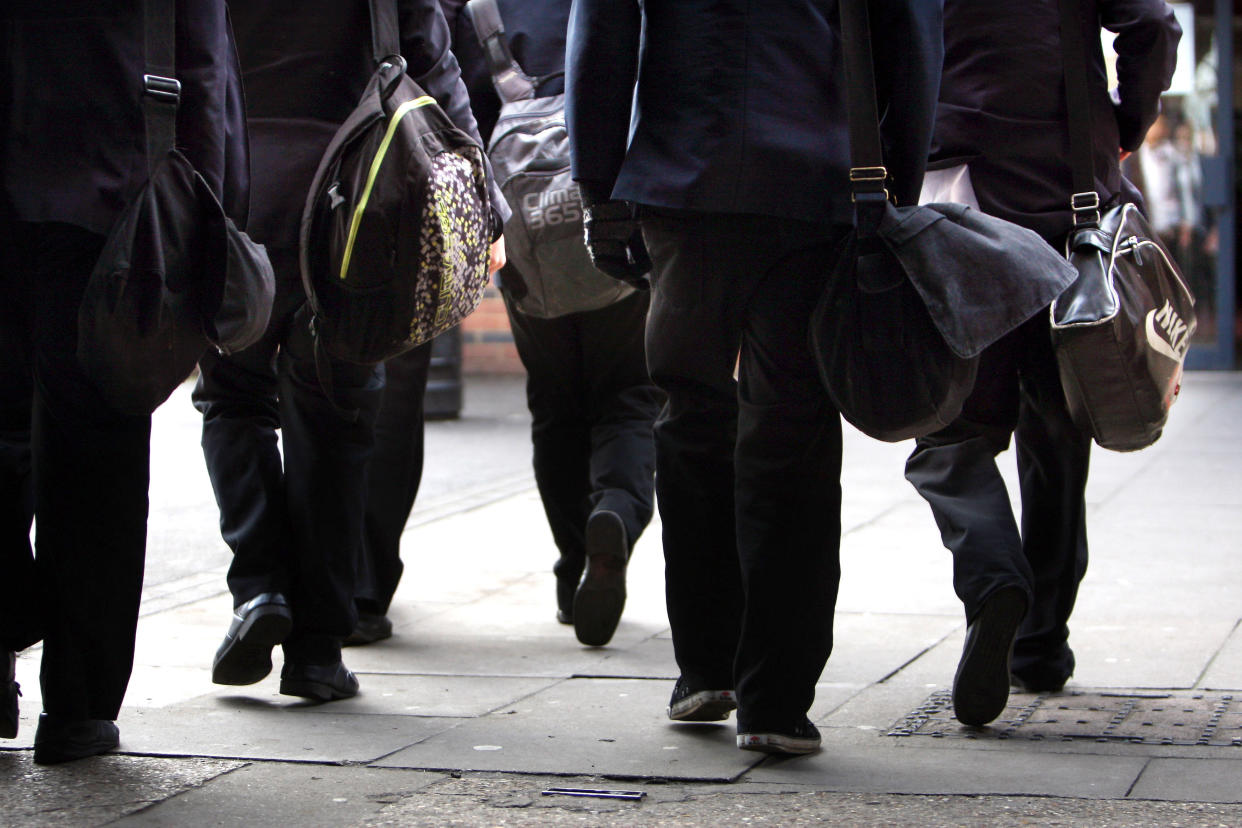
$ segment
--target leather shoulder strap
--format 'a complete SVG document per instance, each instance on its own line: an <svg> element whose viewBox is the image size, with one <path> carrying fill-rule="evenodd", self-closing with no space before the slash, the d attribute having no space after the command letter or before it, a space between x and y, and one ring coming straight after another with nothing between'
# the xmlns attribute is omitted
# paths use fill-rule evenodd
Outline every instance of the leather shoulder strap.
<svg viewBox="0 0 1242 828"><path fill-rule="evenodd" d="M861 235L870 235L879 224L888 196L886 187L887 171L884 166L867 0L840 0L841 36L845 70L851 158L850 181L855 208L855 223Z"/></svg>
<svg viewBox="0 0 1242 828"><path fill-rule="evenodd" d="M1073 192L1071 199L1075 227L1098 226L1100 218L1098 194L1095 187L1094 166L1092 152L1092 127L1088 93L1087 52L1080 0L1059 0L1064 85L1066 94Z"/></svg>

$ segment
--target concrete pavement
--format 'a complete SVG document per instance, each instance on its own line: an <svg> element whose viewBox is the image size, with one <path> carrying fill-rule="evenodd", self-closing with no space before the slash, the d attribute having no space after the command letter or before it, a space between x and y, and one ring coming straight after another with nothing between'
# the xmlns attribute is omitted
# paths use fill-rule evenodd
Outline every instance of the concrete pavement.
<svg viewBox="0 0 1242 828"><path fill-rule="evenodd" d="M394 639L345 653L363 686L359 698L315 707L278 694L276 674L251 688L223 688L210 684L210 659L227 626L231 606L222 575L228 562L197 445L197 422L182 390L156 415L150 561L135 671L121 718L121 753L50 768L33 766L29 749L39 708L37 648L19 659L23 717L19 739L0 743L0 823L14 825L812 824L965 824L1242 825L1242 373L1189 375L1163 439L1135 455L1095 451L1089 495L1092 558L1071 629L1078 671L1062 696L1017 695L995 726L972 732L954 722L945 697L964 637L964 618L950 583L950 563L926 506L900 476L909 446L877 443L846 429L842 577L835 650L819 685L812 717L824 733L824 751L809 757L777 760L735 749L733 724L674 725L663 714L676 673L664 610L658 519L639 542L631 567L629 604L609 647L583 648L555 618L552 541L527 466L529 453L520 381L470 378L462 420L429 425L427 481L404 539L405 576L393 609ZM542 794L556 787L637 791L639 801ZM1012 457L1002 459L1013 486Z"/></svg>

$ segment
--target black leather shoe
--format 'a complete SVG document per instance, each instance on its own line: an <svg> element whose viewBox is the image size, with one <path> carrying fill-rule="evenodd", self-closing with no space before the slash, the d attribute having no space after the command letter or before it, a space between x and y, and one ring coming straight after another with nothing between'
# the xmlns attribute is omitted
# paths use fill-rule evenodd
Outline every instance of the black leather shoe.
<svg viewBox="0 0 1242 828"><path fill-rule="evenodd" d="M955 716L962 724L981 727L994 720L1003 712L1009 696L1010 661L1013 642L1027 608L1026 594L1019 587L1008 586L998 589L985 601L975 618L969 624L962 656L955 675L952 694Z"/></svg>
<svg viewBox="0 0 1242 828"><path fill-rule="evenodd" d="M342 661L325 665L299 664L286 662L282 669L279 690L281 694L301 697L323 702L354 697L359 692L359 684L354 674L344 666Z"/></svg>
<svg viewBox="0 0 1242 828"><path fill-rule="evenodd" d="M557 612L556 617L558 622L565 625L573 625L573 604L578 585L578 580L558 577L556 586L557 602Z"/></svg>
<svg viewBox="0 0 1242 828"><path fill-rule="evenodd" d="M585 529L586 565L585 572L574 596L572 619L577 638L583 645L602 646L610 641L618 625L626 600L626 572L629 550L626 532L619 514L601 509L590 516Z"/></svg>
<svg viewBox="0 0 1242 828"><path fill-rule="evenodd" d="M34 763L46 765L66 762L109 752L119 746L119 731L115 722L107 720L68 720L56 718L45 713L40 715L34 741Z"/></svg>
<svg viewBox="0 0 1242 828"><path fill-rule="evenodd" d="M266 677L272 670L271 650L285 640L292 626L292 615L284 595L275 592L260 594L236 609L228 632L213 660L212 683L224 685L247 685L256 683Z"/></svg>
<svg viewBox="0 0 1242 828"><path fill-rule="evenodd" d="M4 673L5 678L0 685L0 738L12 739L17 737L19 723L19 714L18 699L21 694L20 687L15 678L16 653L10 651L5 653L7 668Z"/></svg>
<svg viewBox="0 0 1242 828"><path fill-rule="evenodd" d="M386 615L360 612L354 629L349 636L342 640L342 646L361 646L370 644L392 637L393 626L391 621Z"/></svg>

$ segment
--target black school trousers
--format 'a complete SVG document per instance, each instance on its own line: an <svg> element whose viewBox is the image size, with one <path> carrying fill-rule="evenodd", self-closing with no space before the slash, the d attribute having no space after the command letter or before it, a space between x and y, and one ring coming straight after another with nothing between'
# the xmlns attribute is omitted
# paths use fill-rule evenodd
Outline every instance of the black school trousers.
<svg viewBox="0 0 1242 828"><path fill-rule="evenodd" d="M585 561L585 527L590 513L608 509L621 517L631 549L653 516L655 451L652 430L663 397L648 377L643 341L649 295L640 290L604 308L547 319L532 317L516 309L508 295L504 294L515 345L527 373L527 403L532 415L533 468L540 496L559 555L553 570L569 596L582 574Z"/></svg>
<svg viewBox="0 0 1242 828"><path fill-rule="evenodd" d="M739 731L788 731L801 724L814 699L814 688L831 652L833 615L839 581L841 420L821 384L808 339L810 318L826 284L828 262L848 228L770 217L648 209L642 231L654 264L652 302L646 337L650 372L668 399L656 425L657 498L663 523L667 605L676 659L684 679L699 689L736 689Z"/></svg>
<svg viewBox="0 0 1242 828"><path fill-rule="evenodd" d="M1048 314L1045 310L983 352L975 386L958 419L940 432L919 439L906 465L906 477L929 503L946 547L953 553L953 587L963 603L968 620L973 619L986 599L1000 587L1015 586L1027 592L1029 609L1015 640L1012 671L1042 683L1063 681L1073 672L1074 658L1068 643L1068 623L1087 564L1086 492L1091 438L1074 424L1068 412L1051 342ZM1007 448L1013 436L1020 488L1021 524L1014 516L1010 498L995 457Z"/></svg>
<svg viewBox="0 0 1242 828"><path fill-rule="evenodd" d="M340 659L340 641L356 626L355 571L362 541L368 463L372 454L375 420L383 388L383 368L330 360L327 373L316 368L308 314L294 247L268 245L277 280L276 299L270 326L258 343L229 357L210 352L199 361L200 376L192 398L203 417L202 448L220 512L221 534L234 553L227 578L236 606L264 592L285 592L293 614L293 628L283 647L287 661L324 665Z"/></svg>
<svg viewBox="0 0 1242 828"><path fill-rule="evenodd" d="M78 309L89 275L105 241L100 235L66 224L4 222L0 229L0 591L0 648L18 652L42 639L41 685L45 712L66 719L116 720L131 673L143 575L148 507L150 417L113 414L76 361ZM30 542L32 518L37 530L34 550Z"/></svg>

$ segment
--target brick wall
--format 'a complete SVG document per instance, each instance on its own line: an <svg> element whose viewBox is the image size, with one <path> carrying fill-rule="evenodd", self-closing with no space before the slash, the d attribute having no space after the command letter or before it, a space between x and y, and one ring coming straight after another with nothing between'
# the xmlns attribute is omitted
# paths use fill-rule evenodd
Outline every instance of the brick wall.
<svg viewBox="0 0 1242 828"><path fill-rule="evenodd" d="M503 302L496 288L489 285L480 307L462 323L462 375L495 374L523 374L524 370L516 351Z"/></svg>

